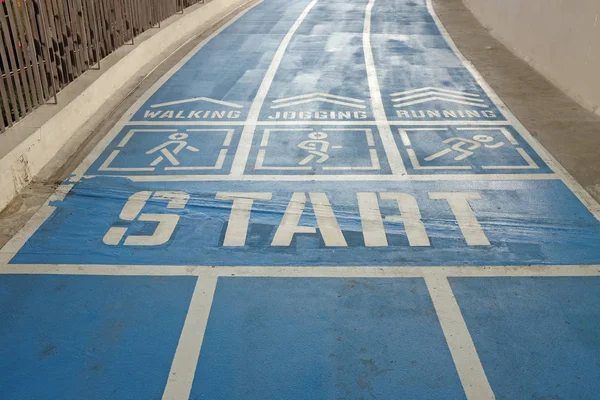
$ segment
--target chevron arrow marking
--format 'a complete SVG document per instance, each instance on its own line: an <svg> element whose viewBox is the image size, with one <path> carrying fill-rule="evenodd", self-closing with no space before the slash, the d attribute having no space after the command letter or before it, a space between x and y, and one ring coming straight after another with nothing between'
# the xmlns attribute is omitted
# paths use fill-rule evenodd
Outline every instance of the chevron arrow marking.
<svg viewBox="0 0 600 400"><path fill-rule="evenodd" d="M437 92L464 96L475 97L477 98L480 97L478 94L471 93L440 88L426 87L425 88L415 89L394 93L389 96L394 97L398 97L415 93L437 91Z"/></svg>
<svg viewBox="0 0 600 400"><path fill-rule="evenodd" d="M440 93L433 91L429 92L410 95L393 99L391 100L394 102L399 102L408 100L413 99L422 98L434 95L438 95L442 97L449 98L453 98L461 100L484 103L485 101L482 99L475 98L458 95L446 94Z"/></svg>
<svg viewBox="0 0 600 400"><path fill-rule="evenodd" d="M243 106L241 105L209 98L205 97L196 97L194 98L186 99L175 101L156 104L149 106L152 108L156 108L187 103L205 101L203 102L208 102L234 108L243 108Z"/></svg>
<svg viewBox="0 0 600 400"><path fill-rule="evenodd" d="M276 109L314 102L326 102L351 107L363 109L367 107L364 105L365 101L363 100L340 96L323 93L313 93L311 94L303 95L280 99L273 101L274 105L270 108Z"/></svg>
<svg viewBox="0 0 600 400"><path fill-rule="evenodd" d="M476 94L444 89L426 87L428 88L415 89L391 94L392 102L397 103L394 107L399 108L437 100L442 101L467 105L477 107L488 108L488 106L483 99L479 99L480 95Z"/></svg>
<svg viewBox="0 0 600 400"><path fill-rule="evenodd" d="M449 102L467 105L484 108L488 108L488 105L484 104L461 100L438 96L429 97L412 101L402 103L394 105L395 108L406 107L412 105L423 103L436 100Z"/></svg>

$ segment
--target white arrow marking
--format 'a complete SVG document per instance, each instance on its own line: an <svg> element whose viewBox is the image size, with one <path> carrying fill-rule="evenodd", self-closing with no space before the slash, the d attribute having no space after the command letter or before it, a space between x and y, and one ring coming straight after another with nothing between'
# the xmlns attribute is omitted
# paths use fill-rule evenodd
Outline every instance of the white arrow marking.
<svg viewBox="0 0 600 400"><path fill-rule="evenodd" d="M217 100L205 97L197 97L193 98L175 101L156 104L149 106L152 108L156 108L186 103L203 101L217 104L229 107L238 108L242 108L244 106L228 102Z"/></svg>
<svg viewBox="0 0 600 400"><path fill-rule="evenodd" d="M272 109L276 109L288 107L303 104L314 102L326 102L346 106L357 108L365 109L367 107L364 105L351 103L334 100L329 99L321 97L315 97L317 98L312 98L304 100L301 100L289 103L277 105L271 107Z"/></svg>
<svg viewBox="0 0 600 400"><path fill-rule="evenodd" d="M464 92L446 89L429 87L424 87L426 88L415 89L391 94L390 96L395 97L410 94L427 91L437 91L443 93L454 94L475 97L481 97L477 94L470 93L468 92Z"/></svg>
<svg viewBox="0 0 600 400"><path fill-rule="evenodd" d="M434 96L435 97L430 97L409 102L401 103L393 106L399 108L422 103L437 100L456 103L484 108L488 108L488 105L471 102L458 100L449 98Z"/></svg>
<svg viewBox="0 0 600 400"><path fill-rule="evenodd" d="M334 95L326 93L319 92L315 93L285 98L273 101L273 103L279 103L297 100L315 97L319 97L330 98L339 100L346 101L361 103L365 103L365 101L363 100L352 98Z"/></svg>
<svg viewBox="0 0 600 400"><path fill-rule="evenodd" d="M460 95L455 95L439 93L434 91L423 93L418 94L410 95L393 99L391 100L394 102L398 102L405 101L411 99L421 98L423 97L439 95L443 97L460 99L463 100L477 102L485 102L483 99L473 98Z"/></svg>

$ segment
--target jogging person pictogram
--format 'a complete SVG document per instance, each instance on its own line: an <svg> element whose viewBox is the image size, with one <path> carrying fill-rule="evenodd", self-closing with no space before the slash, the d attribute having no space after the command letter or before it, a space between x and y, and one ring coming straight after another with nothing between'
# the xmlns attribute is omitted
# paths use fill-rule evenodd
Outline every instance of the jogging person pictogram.
<svg viewBox="0 0 600 400"><path fill-rule="evenodd" d="M311 132L308 136L311 140L304 141L298 144L298 148L308 151L309 155L299 162L299 165L305 165L316 159L317 163L321 164L328 160L330 156L329 156L328 152L330 148L335 149L342 148L342 146L330 146L330 142L326 140L329 136L325 133L321 132Z"/></svg>

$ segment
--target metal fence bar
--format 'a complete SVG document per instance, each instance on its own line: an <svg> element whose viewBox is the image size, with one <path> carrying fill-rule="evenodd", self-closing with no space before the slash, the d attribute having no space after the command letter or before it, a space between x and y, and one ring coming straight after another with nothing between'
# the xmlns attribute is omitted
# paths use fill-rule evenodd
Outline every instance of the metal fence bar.
<svg viewBox="0 0 600 400"><path fill-rule="evenodd" d="M27 45L26 39L23 35L22 16L19 9L13 10L10 3L7 3L7 11L9 20L14 20L16 24L11 24L10 29L15 45L17 57L17 65L23 85L23 91L26 107L26 112L30 112L36 104L36 100L35 91L30 90L30 84L33 88L34 82L31 67L28 61L28 52L22 50L25 50Z"/></svg>
<svg viewBox="0 0 600 400"><path fill-rule="evenodd" d="M39 68L36 68L36 57L32 33L29 23L29 15L27 9L20 10L20 18L17 18L17 23L20 34L20 41L22 45L24 58L25 58L27 74L30 82L33 103L33 107L37 107L43 100L43 94L39 72Z"/></svg>
<svg viewBox="0 0 600 400"><path fill-rule="evenodd" d="M14 38L11 36L8 21L7 10L2 10L0 22L2 26L2 33L4 37L2 56L2 64L5 70L13 73L6 74L7 80L7 84L9 88L10 98L12 100L11 109L16 120L20 119L19 116L21 113L25 114L25 104L21 88L22 88L19 66L16 61L14 44L13 42Z"/></svg>
<svg viewBox="0 0 600 400"><path fill-rule="evenodd" d="M52 97L57 101L56 93L97 63L99 69L101 59L127 43L134 43L135 37L153 27L160 26L161 22L177 13L183 13L184 9L205 0L0 0L0 134Z"/></svg>

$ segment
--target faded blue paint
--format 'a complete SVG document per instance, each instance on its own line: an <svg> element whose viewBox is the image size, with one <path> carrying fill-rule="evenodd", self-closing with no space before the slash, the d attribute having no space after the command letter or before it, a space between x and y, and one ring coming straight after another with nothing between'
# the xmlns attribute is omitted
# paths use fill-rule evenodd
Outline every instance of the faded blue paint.
<svg viewBox="0 0 600 400"><path fill-rule="evenodd" d="M273 123L256 127L245 171L248 176L267 175L274 179L251 182L218 179L229 174L244 127L237 125L127 125L120 132L87 171L87 175L178 177L185 175L212 175L215 181L183 182L133 182L121 177L87 178L77 183L64 201L52 204L58 209L10 262L15 263L66 263L164 265L353 265L470 265L589 264L600 263L600 223L561 181L369 181L343 181L346 175L392 175L380 130L373 121L349 126L338 120L325 125L315 123L349 113L351 120L362 98L366 112L371 113L362 35L367 0L317 3L292 38L268 93L260 118L265 119L280 98L320 92L356 99L342 111L343 106L321 101L276 110L296 115L296 125ZM251 10L202 48L148 100L142 108L188 96L204 96L241 105L246 112L282 38L308 3L302 2L286 8L280 0L269 0ZM444 40L425 6L425 1L378 0L373 10L372 41L381 88L387 92L427 86L484 93ZM409 175L553 173L551 169L513 127L503 125L447 126L408 125L392 127L392 134ZM402 224L385 222L388 247L365 247L357 199L358 192L403 192L416 197L431 246L410 247ZM326 192L348 247L327 247L319 234L298 234L287 248L270 246L293 192ZM191 195L185 208L165 210L166 201L152 199L140 213L174 213L181 217L168 243L154 246L105 245L103 238L111 227L128 227L127 235L152 235L156 222L122 221L119 214L131 195L143 191L178 191ZM245 247L223 247L231 210L231 201L215 200L217 192L272 192L272 200L254 202ZM447 202L428 198L432 192L476 192L483 198L469 202L491 246L468 245ZM234 80L229 73L245 73L249 66L223 57L260 57L262 68L250 68L261 77ZM338 181L322 182L276 180L287 175L339 175ZM240 37L257 39L264 34L270 38L260 46L245 44L240 53ZM392 201L381 201L382 217L400 213ZM309 202L301 224L317 225ZM418 56L407 57L401 42L419 49ZM223 75L212 62L213 58L224 64ZM315 121L298 122L302 115ZM390 54L402 60L385 60ZM402 25L397 18L413 21ZM210 85L198 78L206 75Z"/></svg>
<svg viewBox="0 0 600 400"><path fill-rule="evenodd" d="M535 399L596 399L600 390L600 311L600 277L545 277L541 278L450 278L451 285L469 329L491 386L498 400Z"/></svg>
<svg viewBox="0 0 600 400"><path fill-rule="evenodd" d="M258 5L210 41L152 95L132 118L133 121L152 120L164 121L181 120L181 116L189 117L191 112L204 111L235 111L239 109L201 101L155 108L150 107L153 105L199 97L206 97L217 100L229 102L243 106L240 117L228 119L244 121L262 80L280 43L310 0L298 0L291 3L286 0L268 0ZM183 119L193 121L205 119L202 112L198 117L194 116ZM159 112L153 119L145 114ZM173 111L172 117L168 112Z"/></svg>
<svg viewBox="0 0 600 400"><path fill-rule="evenodd" d="M319 0L291 39L259 114L249 153L244 176L229 176L248 113L282 40L310 1L264 0L211 40L160 86L120 130L62 202L12 259L11 264L110 264L114 265L315 266L591 265L600 263L600 223L558 176L533 178L554 172L504 116L444 39L422 0L377 0L372 10L371 45L385 113L391 123L392 138L386 137L386 120L374 121L363 38L367 0ZM464 395L423 279L221 278L218 284L191 398L227 399L388 398L459 399ZM161 398L196 279L190 277L0 276L0 390L10 398L147 399ZM597 392L598 352L597 278L575 279L452 279L452 284L497 398L593 398ZM359 213L357 193L402 192L416 198L431 247L410 247L403 223L384 221L388 247L366 247ZM327 247L319 232L296 235L289 246L270 245L293 193L326 193L348 247ZM215 199L218 192L266 192L273 199L254 201L244 247L223 246L233 202ZM471 192L482 197L469 203L490 245L469 246L447 201L430 199L433 192ZM154 234L158 225L139 218L168 213L178 224L166 242L153 246L126 245L126 237ZM388 154L396 146L409 175L393 180ZM133 194L140 193L150 200L132 215L121 211ZM450 175L529 174L516 180L455 178ZM393 201L379 199L382 218L402 213ZM299 225L318 226L309 200ZM191 197L185 205L170 204L168 191ZM111 228L125 228L126 234L103 240ZM464 121L463 126L443 125L443 121Z"/></svg>
<svg viewBox="0 0 600 400"><path fill-rule="evenodd" d="M164 389L196 279L192 277L122 277L23 275L0 275L0 397L4 399L62 399L66 400L151 399L160 399Z"/></svg>
<svg viewBox="0 0 600 400"><path fill-rule="evenodd" d="M123 179L95 178L80 182L64 202L55 202L57 210L13 259L12 263L61 263L72 264L227 265L480 265L569 264L600 264L600 223L560 181L390 182L207 182L169 183L168 189L188 192L192 198L184 209L165 209L166 201L150 201L141 212L178 214L182 219L168 244L157 246L109 246L102 243L102 238L111 226L128 226L130 234L151 234L156 227L156 223L120 221L119 214L127 199L135 192L145 190L164 190L165 183L133 183ZM356 197L357 192L405 192L416 197L428 235L431 239L431 247L409 247L403 224L385 222L389 247L365 247ZM349 247L326 247L319 233L297 235L289 247L272 247L271 242L293 192L323 192L327 194ZM232 201L215 200L216 192L273 192L272 200L255 202L251 216L246 247L223 247L223 239L229 219ZM492 246L467 246L447 201L429 199L428 192L479 192L482 199L469 202ZM398 207L392 201L380 201L383 215L398 215ZM309 201L301 225L317 226Z"/></svg>
<svg viewBox="0 0 600 400"><path fill-rule="evenodd" d="M373 6L372 35L372 47L387 115L389 120L444 121L493 121L504 120L503 116L475 79L454 53L440 32L426 6L426 0L377 0ZM436 100L399 108L394 107L392 100L401 96L390 96L401 92L428 87L463 92L479 100L484 107L467 105ZM398 116L396 111L406 111L408 116ZM451 111L444 115L443 110ZM436 112L443 113L437 117Z"/></svg>
<svg viewBox="0 0 600 400"><path fill-rule="evenodd" d="M448 399L459 400L465 396L423 279L342 279L286 278L220 278L218 283L190 398L222 400L231 399L284 399L288 400L319 399Z"/></svg>
<svg viewBox="0 0 600 400"><path fill-rule="evenodd" d="M509 126L449 126L445 127L435 126L426 127L422 126L403 126L397 128L397 132L409 140L409 144L398 140L402 154L405 160L410 174L522 174L551 173L552 171L515 129Z"/></svg>
<svg viewBox="0 0 600 400"><path fill-rule="evenodd" d="M246 169L246 174L260 175L390 175L391 173L377 128L372 126L340 126L336 125L320 126L307 124L294 126L266 126L257 130ZM304 160L312 154L306 144L312 141L311 137L319 137L328 142L329 149L326 153L329 158L324 163L319 163L319 158L316 154L311 161L301 165ZM263 151L263 160L259 166L258 159L259 153ZM268 141L263 144L265 136L269 137Z"/></svg>
<svg viewBox="0 0 600 400"><path fill-rule="evenodd" d="M315 5L294 36L282 61L266 99L260 118L262 120L293 120L314 119L343 119L348 120L373 119L362 40L363 24L368 0L342 1L320 2ZM352 106L319 101L288 107L274 108L290 102L273 103L273 101L314 93L322 93L350 98L357 101L340 100ZM351 112L350 117L319 117L318 112Z"/></svg>
<svg viewBox="0 0 600 400"><path fill-rule="evenodd" d="M161 175L210 174L219 175L228 174L242 129L240 126L221 126L205 127L190 125L162 126L158 127L136 126L131 125L124 128L106 148L98 159L88 170L87 174L102 175L121 175L128 176ZM169 161L160 151L162 145L172 153L179 144L174 142L179 142L184 146L178 154L173 154L178 164ZM225 153L222 165L219 161L221 151ZM161 161L154 166L151 165L158 157L162 157ZM109 159L114 152L118 154L113 158ZM140 168L150 169L140 172Z"/></svg>

